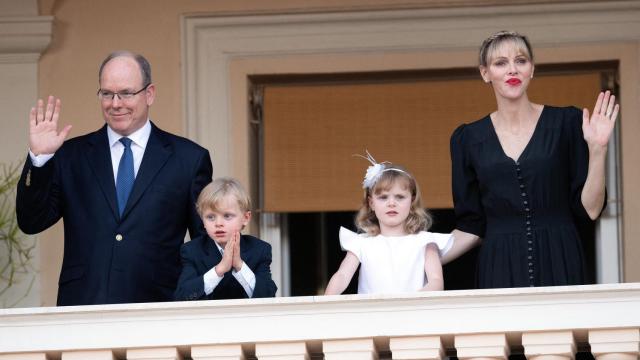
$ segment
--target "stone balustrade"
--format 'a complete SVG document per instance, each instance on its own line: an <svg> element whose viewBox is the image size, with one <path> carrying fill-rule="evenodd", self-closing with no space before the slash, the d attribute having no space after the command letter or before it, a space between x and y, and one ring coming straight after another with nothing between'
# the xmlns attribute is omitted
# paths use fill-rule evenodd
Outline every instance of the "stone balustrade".
<svg viewBox="0 0 640 360"><path fill-rule="evenodd" d="M640 283L560 287L453 291L399 295L368 296L362 295L298 297L267 299L132 304L46 308L0 309L0 360L112 360L116 359L145 360L230 360L253 359L285 360L304 359L350 360L367 359L444 359L452 355L464 360L505 359L511 354L524 353L529 360L573 360L577 351L590 351L597 360L617 360L638 359L640 342Z"/></svg>

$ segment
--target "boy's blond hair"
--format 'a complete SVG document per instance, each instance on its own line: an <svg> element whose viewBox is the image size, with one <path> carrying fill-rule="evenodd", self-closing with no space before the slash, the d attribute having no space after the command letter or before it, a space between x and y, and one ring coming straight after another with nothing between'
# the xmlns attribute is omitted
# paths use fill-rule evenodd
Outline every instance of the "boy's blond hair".
<svg viewBox="0 0 640 360"><path fill-rule="evenodd" d="M196 209L201 218L206 210L216 210L223 198L229 195L235 198L241 211L246 212L251 210L251 202L248 194L238 180L230 177L222 177L214 180L203 189L199 195L196 204Z"/></svg>

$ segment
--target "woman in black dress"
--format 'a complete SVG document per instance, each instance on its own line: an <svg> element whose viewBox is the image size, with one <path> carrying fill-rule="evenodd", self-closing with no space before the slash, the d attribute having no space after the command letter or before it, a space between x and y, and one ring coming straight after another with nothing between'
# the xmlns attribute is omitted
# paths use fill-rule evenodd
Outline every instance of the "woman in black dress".
<svg viewBox="0 0 640 360"><path fill-rule="evenodd" d="M452 178L453 197L457 220L456 245L442 260L446 263L482 240L478 258L477 283L479 288L567 285L584 283L583 254L581 242L574 223L574 216L597 219L605 203L605 165L607 146L619 109L614 97L608 91L599 95L592 113L572 107L555 107L532 103L527 97L527 88L534 74L533 54L527 38L514 32L501 31L484 40L480 50L480 72L484 81L493 87L498 110L477 121L457 127L451 138Z"/></svg>

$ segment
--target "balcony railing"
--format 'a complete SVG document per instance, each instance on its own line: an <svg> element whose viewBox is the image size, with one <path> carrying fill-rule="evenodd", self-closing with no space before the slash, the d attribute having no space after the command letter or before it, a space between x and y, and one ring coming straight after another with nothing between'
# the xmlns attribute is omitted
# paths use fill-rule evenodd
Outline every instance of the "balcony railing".
<svg viewBox="0 0 640 360"><path fill-rule="evenodd" d="M599 360L614 360L638 359L640 338L640 283L543 288L454 291L410 294L401 296L367 296L357 295L301 297L243 300L132 304L49 308L0 309L0 359L61 359L65 360L120 359L278 359L375 359L382 358L405 359L443 359L452 354L461 359L506 359L510 353L524 353L529 360L572 359L577 350L589 351Z"/></svg>

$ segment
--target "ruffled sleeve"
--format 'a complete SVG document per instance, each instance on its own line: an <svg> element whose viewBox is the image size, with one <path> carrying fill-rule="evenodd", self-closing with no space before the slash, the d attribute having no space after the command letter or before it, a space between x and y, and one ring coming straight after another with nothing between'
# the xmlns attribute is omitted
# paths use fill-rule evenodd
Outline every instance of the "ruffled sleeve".
<svg viewBox="0 0 640 360"><path fill-rule="evenodd" d="M343 227L340 227L339 235L340 241L340 245L344 251L351 251L361 262L361 251L363 236L358 234Z"/></svg>
<svg viewBox="0 0 640 360"><path fill-rule="evenodd" d="M452 233L436 233L423 231L417 234L417 235L423 245L426 245L431 243L435 244L438 248L441 256L445 254L450 250L452 246L454 241Z"/></svg>
<svg viewBox="0 0 640 360"><path fill-rule="evenodd" d="M465 142L465 135L468 135L469 129L465 129L465 125L461 125L454 132L451 137L450 145L452 169L452 191L456 221L456 228L462 231L477 235L483 237L485 232L486 224L484 212L481 202L480 190L477 176L468 152L468 140Z"/></svg>

